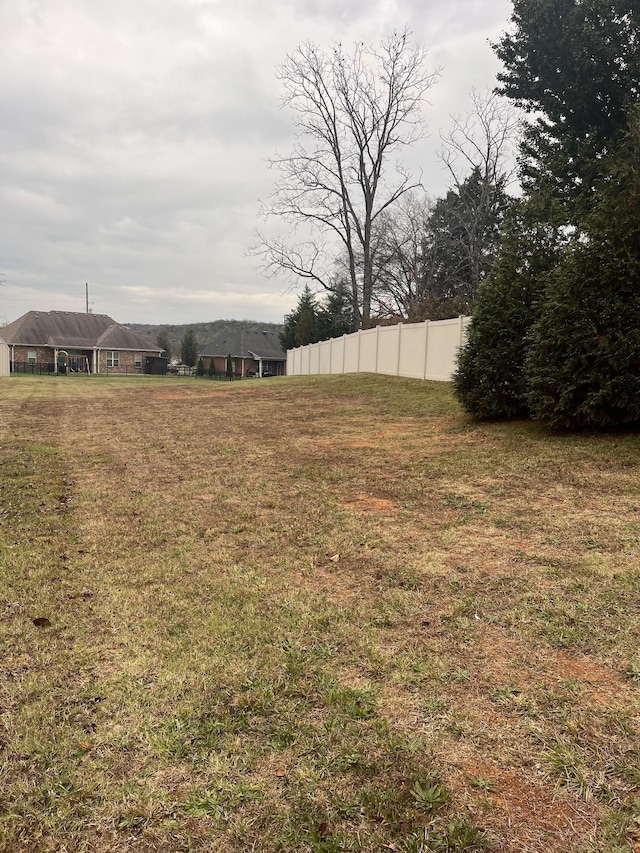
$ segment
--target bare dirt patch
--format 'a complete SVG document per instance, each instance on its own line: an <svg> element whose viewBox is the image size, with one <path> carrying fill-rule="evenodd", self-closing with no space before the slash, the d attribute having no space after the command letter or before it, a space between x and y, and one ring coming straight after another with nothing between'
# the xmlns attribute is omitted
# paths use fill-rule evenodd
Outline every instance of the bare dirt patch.
<svg viewBox="0 0 640 853"><path fill-rule="evenodd" d="M468 793L475 797L485 783L489 789L484 792L485 803L482 808L483 823L489 828L498 840L498 849L507 853L538 853L542 842L550 850L565 850L575 835L587 835L597 826L598 808L567 798L559 797L542 781L537 783L527 778L521 773L485 760L469 760L461 762L455 784L465 787Z"/></svg>
<svg viewBox="0 0 640 853"><path fill-rule="evenodd" d="M363 512L372 511L379 514L394 514L397 510L397 506L392 500L379 498L364 494L359 494L355 498L343 502L342 507L357 510Z"/></svg>

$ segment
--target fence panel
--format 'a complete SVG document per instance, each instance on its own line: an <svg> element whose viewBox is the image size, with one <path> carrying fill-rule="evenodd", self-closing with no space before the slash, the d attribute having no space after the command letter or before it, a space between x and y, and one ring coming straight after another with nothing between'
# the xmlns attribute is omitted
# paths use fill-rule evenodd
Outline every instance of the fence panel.
<svg viewBox="0 0 640 853"><path fill-rule="evenodd" d="M398 372L400 376L418 379L425 379L426 350L427 346L428 323L409 324L400 326L400 341L401 341Z"/></svg>
<svg viewBox="0 0 640 853"><path fill-rule="evenodd" d="M330 362L330 372L333 374L340 374L344 372L345 339L344 335L344 337L332 339L331 355Z"/></svg>
<svg viewBox="0 0 640 853"><path fill-rule="evenodd" d="M425 379L440 381L449 381L454 371L457 359L457 352L463 340L462 335L464 327L462 318L440 321L429 324L427 339L427 351Z"/></svg>
<svg viewBox="0 0 640 853"><path fill-rule="evenodd" d="M331 340L321 342L317 345L318 351L318 374L329 374L331 371Z"/></svg>
<svg viewBox="0 0 640 853"><path fill-rule="evenodd" d="M377 328L374 328L360 332L360 341L359 372L376 372L377 366L377 345L378 335Z"/></svg>
<svg viewBox="0 0 640 853"><path fill-rule="evenodd" d="M344 337L344 373L353 373L359 371L360 337L362 333L358 332Z"/></svg>
<svg viewBox="0 0 640 853"><path fill-rule="evenodd" d="M301 357L300 374L307 375L311 373L310 365L311 361L311 346L301 347Z"/></svg>
<svg viewBox="0 0 640 853"><path fill-rule="evenodd" d="M399 348L400 338L399 330L401 326L378 327L377 373L389 375L398 375Z"/></svg>

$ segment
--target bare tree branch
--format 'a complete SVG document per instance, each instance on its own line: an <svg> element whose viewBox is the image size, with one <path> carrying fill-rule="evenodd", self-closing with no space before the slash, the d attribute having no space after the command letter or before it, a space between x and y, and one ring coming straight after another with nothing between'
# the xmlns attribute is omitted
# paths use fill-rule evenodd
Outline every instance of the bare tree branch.
<svg viewBox="0 0 640 853"><path fill-rule="evenodd" d="M473 89L470 96L472 106L465 114L451 117L452 127L448 132L440 134L442 145L438 155L450 174L454 186L458 189L471 170L478 169L483 180L490 185L506 188L514 179L517 171L515 158L521 133L522 119L519 112L504 98L490 90L483 92Z"/></svg>

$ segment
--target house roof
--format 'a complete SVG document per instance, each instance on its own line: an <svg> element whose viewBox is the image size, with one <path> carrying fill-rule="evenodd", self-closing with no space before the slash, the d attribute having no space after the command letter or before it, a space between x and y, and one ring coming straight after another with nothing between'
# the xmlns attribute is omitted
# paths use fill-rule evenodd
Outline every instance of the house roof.
<svg viewBox="0 0 640 853"><path fill-rule="evenodd" d="M286 353L281 346L277 331L268 330L233 328L221 332L200 346L200 354L209 357L230 355L235 358L254 358L275 361L286 361Z"/></svg>
<svg viewBox="0 0 640 853"><path fill-rule="evenodd" d="M17 345L83 349L96 347L114 350L132 350L161 353L162 349L149 339L118 324L110 317L106 315L57 311L44 312L30 311L24 315L1 329L2 335L8 344Z"/></svg>

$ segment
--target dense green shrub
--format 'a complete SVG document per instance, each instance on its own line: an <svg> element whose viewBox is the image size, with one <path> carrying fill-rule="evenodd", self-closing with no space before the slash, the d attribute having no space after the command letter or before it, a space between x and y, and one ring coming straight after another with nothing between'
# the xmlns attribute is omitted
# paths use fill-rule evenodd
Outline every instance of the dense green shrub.
<svg viewBox="0 0 640 853"><path fill-rule="evenodd" d="M493 273L480 287L465 346L461 350L453 381L455 395L469 413L478 418L505 418L525 416L529 413L525 366L526 347L529 332L536 317L537 306L543 289L545 275L554 262L556 238L551 230L527 226L527 209L521 207L512 212Z"/></svg>
<svg viewBox="0 0 640 853"><path fill-rule="evenodd" d="M595 189L593 207L582 231L563 253L560 263L549 278L539 316L532 331L526 376L530 385L529 400L533 414L557 428L607 428L640 424L640 173L640 109L631 113L629 129L619 148L603 164L602 175Z"/></svg>
<svg viewBox="0 0 640 853"><path fill-rule="evenodd" d="M526 217L539 218L535 196L528 199L521 207L519 217L506 234L494 275L482 288L454 381L456 394L467 410L476 417L512 417L530 414L555 428L613 428L640 424L640 170L640 110L631 110L628 131L600 164L600 175L592 190L592 201L588 212L560 248L550 229L527 227Z"/></svg>
<svg viewBox="0 0 640 853"><path fill-rule="evenodd" d="M526 374L530 389L528 397L533 415L545 421L554 428L606 428L640 424L640 259L628 251L628 245L616 247L594 240L587 244L578 244L567 250L563 260L549 278L539 317L532 329Z"/></svg>

